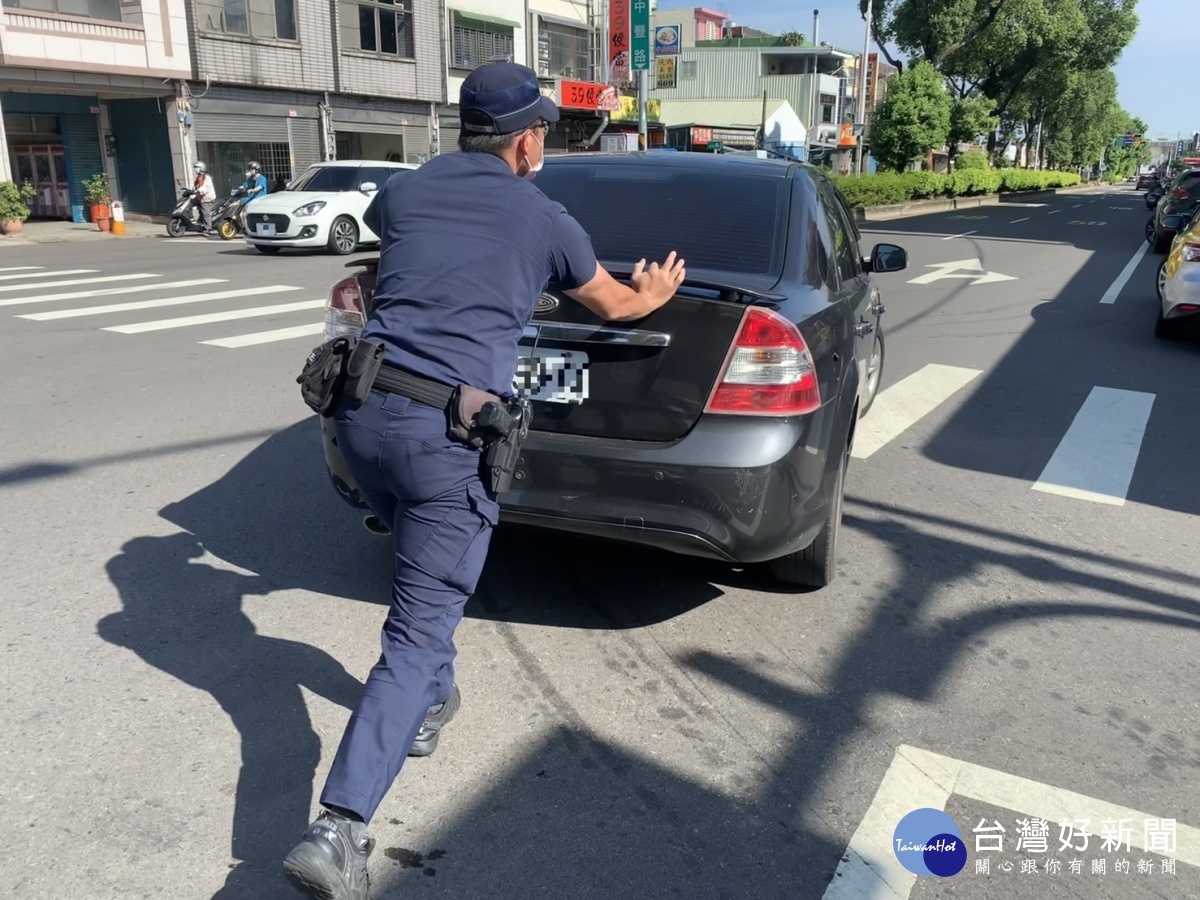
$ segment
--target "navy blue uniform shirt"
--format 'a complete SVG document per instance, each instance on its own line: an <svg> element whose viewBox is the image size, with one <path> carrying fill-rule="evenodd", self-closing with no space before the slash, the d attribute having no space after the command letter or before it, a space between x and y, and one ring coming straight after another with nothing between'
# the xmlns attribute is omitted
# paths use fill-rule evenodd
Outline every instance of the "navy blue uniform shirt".
<svg viewBox="0 0 1200 900"><path fill-rule="evenodd" d="M452 386L462 383L500 395L511 395L519 339L532 316L538 296L550 282L569 290L591 281L598 266L589 236L562 205L549 199L529 181L516 176L504 161L489 153L454 153L438 155L414 170L393 175L380 190L365 214L366 224L382 239L374 310L362 336L385 343L387 360L411 372Z"/></svg>

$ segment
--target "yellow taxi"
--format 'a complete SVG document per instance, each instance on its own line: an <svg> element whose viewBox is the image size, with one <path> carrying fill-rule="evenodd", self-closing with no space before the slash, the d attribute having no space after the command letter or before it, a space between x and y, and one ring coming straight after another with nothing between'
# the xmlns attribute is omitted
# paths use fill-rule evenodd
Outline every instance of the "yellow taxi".
<svg viewBox="0 0 1200 900"><path fill-rule="evenodd" d="M1185 213L1164 216L1164 225L1168 224L1167 219L1179 219L1178 223L1170 222L1176 229L1176 235L1166 256L1159 267L1157 277L1157 290L1160 306L1155 332L1156 337L1173 340L1181 338L1192 327L1200 323L1200 215Z"/></svg>

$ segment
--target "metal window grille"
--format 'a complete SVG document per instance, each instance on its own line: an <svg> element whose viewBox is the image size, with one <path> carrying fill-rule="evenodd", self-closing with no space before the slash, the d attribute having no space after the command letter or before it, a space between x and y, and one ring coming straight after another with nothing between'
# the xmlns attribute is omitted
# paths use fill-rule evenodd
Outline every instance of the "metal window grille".
<svg viewBox="0 0 1200 900"><path fill-rule="evenodd" d="M511 30L503 30L501 26L496 26L496 30L486 30L474 24L470 26L455 23L452 32L452 45L453 67L461 69L473 69L496 58L511 58L514 52L514 38Z"/></svg>
<svg viewBox="0 0 1200 900"><path fill-rule="evenodd" d="M681 61L679 68L679 74L681 79L686 80L695 80L698 76L698 62L694 60L689 61Z"/></svg>
<svg viewBox="0 0 1200 900"><path fill-rule="evenodd" d="M297 40L295 0L196 0L197 18L201 32L246 37L289 40Z"/></svg>

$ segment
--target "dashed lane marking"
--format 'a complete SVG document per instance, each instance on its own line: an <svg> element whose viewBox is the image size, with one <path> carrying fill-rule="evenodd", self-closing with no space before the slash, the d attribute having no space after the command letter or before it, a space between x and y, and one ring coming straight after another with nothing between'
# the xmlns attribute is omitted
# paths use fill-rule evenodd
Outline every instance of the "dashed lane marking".
<svg viewBox="0 0 1200 900"><path fill-rule="evenodd" d="M929 364L879 393L867 417L860 421L856 428L851 456L858 459L866 459L900 435L981 374L981 370L934 364Z"/></svg>

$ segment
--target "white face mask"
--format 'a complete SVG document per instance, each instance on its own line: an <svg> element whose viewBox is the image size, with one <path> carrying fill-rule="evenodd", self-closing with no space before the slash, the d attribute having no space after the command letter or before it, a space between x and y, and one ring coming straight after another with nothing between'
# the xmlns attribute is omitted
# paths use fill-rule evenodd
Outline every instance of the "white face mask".
<svg viewBox="0 0 1200 900"><path fill-rule="evenodd" d="M527 180L533 180L538 172L542 169L545 160L544 153L544 140L541 144L541 152L539 160L536 166L532 166L522 177Z"/></svg>

